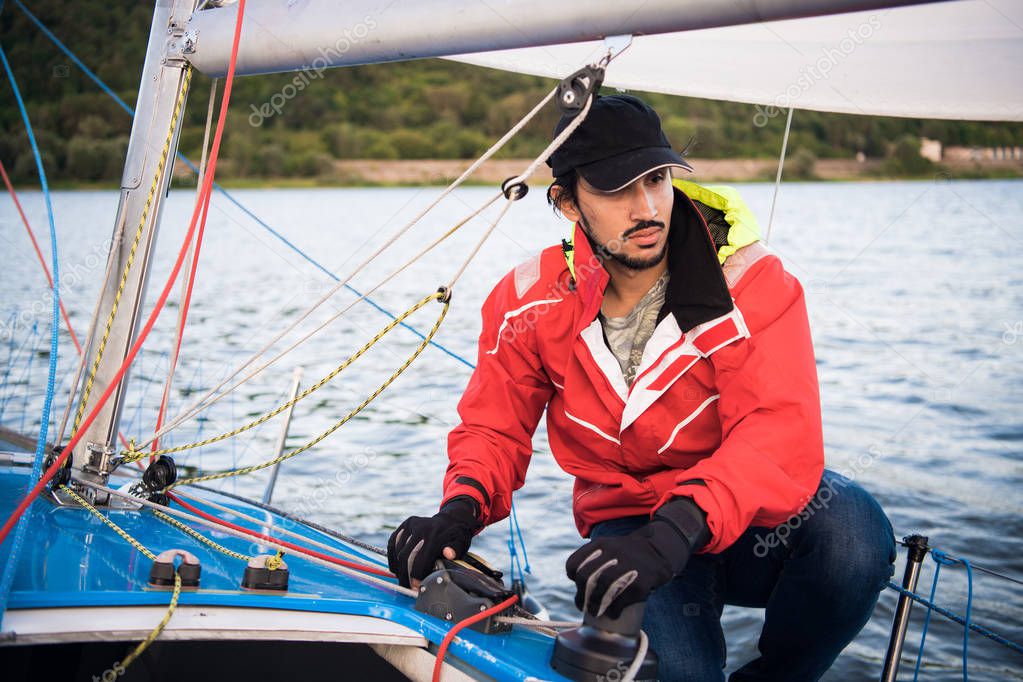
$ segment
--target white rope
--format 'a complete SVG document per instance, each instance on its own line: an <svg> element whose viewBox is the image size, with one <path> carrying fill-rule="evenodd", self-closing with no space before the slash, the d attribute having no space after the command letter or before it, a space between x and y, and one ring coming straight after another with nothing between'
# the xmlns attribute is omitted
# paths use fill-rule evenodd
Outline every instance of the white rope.
<svg viewBox="0 0 1023 682"><path fill-rule="evenodd" d="M157 510L250 542L255 539L250 535L168 506L161 505L85 480L77 480L76 483L93 489L102 491L152 509ZM266 539L260 539L261 543L285 553L299 556L308 561L349 576L412 598L418 596L415 591L384 580L373 575L358 571L323 560L299 550L287 547Z"/></svg>
<svg viewBox="0 0 1023 682"><path fill-rule="evenodd" d="M621 682L633 682L646 657L648 646L648 638L645 632L641 630L639 634L639 643L636 654L629 668L624 672L621 678Z"/></svg>
<svg viewBox="0 0 1023 682"><path fill-rule="evenodd" d="M173 420L168 422L145 443L136 448L142 451L154 441L211 406L247 382L331 324L392 279L423 257L464 225L476 217L500 198L503 194L497 193L480 207L380 281L315 328L264 363L252 370L228 388L217 393L232 377L238 375L237 371L208 392ZM270 347L265 347L238 369L239 371L266 352Z"/></svg>
<svg viewBox="0 0 1023 682"><path fill-rule="evenodd" d="M223 380L166 424L137 449L145 449L156 440L215 403L235 390L323 329L420 258L462 226L481 213L502 195L495 196L372 288L300 339L223 391L219 391L240 373L268 352L270 348L300 323L424 216L525 126L557 93L556 87L521 120L450 185L429 205L358 266L345 279L340 281L317 302ZM594 98L591 92L582 110L569 124L522 173L506 182L504 186L509 187L526 182L585 120ZM509 198L508 202L463 263L451 281L448 288L452 287L506 214L515 199Z"/></svg>
<svg viewBox="0 0 1023 682"><path fill-rule="evenodd" d="M410 229L494 155L513 137L520 132L555 95L558 88L554 88L513 127L439 194L436 198L365 259L345 278L341 279L316 302L216 386L171 420L138 449L143 449L187 419L201 411L197 408L224 386L266 353L272 347L348 283L369 264ZM541 157L532 163L524 174L515 179L520 183L522 178L528 178L553 152L550 145ZM227 394L277 360L275 358L225 392ZM412 260L377 286L381 286L412 262ZM474 217L493 202L496 197L470 216ZM352 304L362 300L374 290L370 290ZM433 245L419 255L425 255ZM303 342L312 335L307 335L299 343ZM460 223L459 227L465 224L467 220ZM340 316L336 314L330 321ZM314 333L326 325L321 325ZM350 304L345 310L351 309Z"/></svg>
<svg viewBox="0 0 1023 682"><path fill-rule="evenodd" d="M448 285L449 290L453 289L457 281L505 216L513 203L522 196L516 196L516 185L525 183L532 175L564 142L581 124L587 115L593 100L593 93L588 97L584 107L569 124L527 168L523 173L505 182L504 186L508 188L509 196L506 204L465 260Z"/></svg>
<svg viewBox="0 0 1023 682"><path fill-rule="evenodd" d="M794 109L791 106L788 111L787 119L783 139L774 189L768 224L764 242L769 242L776 202L778 196L785 158L793 114Z"/></svg>

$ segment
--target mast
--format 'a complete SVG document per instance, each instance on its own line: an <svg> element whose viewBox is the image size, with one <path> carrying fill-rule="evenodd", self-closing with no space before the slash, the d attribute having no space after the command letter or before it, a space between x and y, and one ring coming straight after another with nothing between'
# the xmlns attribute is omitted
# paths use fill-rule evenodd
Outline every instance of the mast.
<svg viewBox="0 0 1023 682"><path fill-rule="evenodd" d="M120 200L114 224L110 273L101 290L96 324L88 339L83 387L88 385L97 353L102 345L103 352L85 402L83 414L89 413L122 364L138 332L149 274L149 261L153 248L177 150L181 117L187 98L185 87L185 62L181 54L185 26L194 9L194 0L157 0L155 8L122 180ZM128 381L127 373L87 430L72 454L73 477L104 484L110 469L109 459L118 446L116 439ZM107 495L82 486L78 492L97 504L107 504ZM122 274L130 257L133 263L121 287ZM179 112L177 126L170 132L176 108Z"/></svg>

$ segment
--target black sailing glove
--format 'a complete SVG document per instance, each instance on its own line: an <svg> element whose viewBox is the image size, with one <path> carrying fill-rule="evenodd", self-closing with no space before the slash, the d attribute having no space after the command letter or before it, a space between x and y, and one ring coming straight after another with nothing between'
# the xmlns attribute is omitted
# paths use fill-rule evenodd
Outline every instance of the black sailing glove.
<svg viewBox="0 0 1023 682"><path fill-rule="evenodd" d="M628 535L598 538L586 544L570 556L566 564L567 576L577 584L576 607L597 618L605 614L616 619L625 607L645 601L651 592L668 582L683 570L691 554L707 542L709 535L703 511L688 498L679 498L662 506L647 524Z"/></svg>
<svg viewBox="0 0 1023 682"><path fill-rule="evenodd" d="M480 526L476 502L467 496L458 496L446 503L437 514L430 518L413 516L404 521L389 538L387 550L389 570L397 576L402 586L409 587L412 580L421 580L433 570L434 562L442 556L444 548L450 547L456 552L456 559L468 551L472 537Z"/></svg>

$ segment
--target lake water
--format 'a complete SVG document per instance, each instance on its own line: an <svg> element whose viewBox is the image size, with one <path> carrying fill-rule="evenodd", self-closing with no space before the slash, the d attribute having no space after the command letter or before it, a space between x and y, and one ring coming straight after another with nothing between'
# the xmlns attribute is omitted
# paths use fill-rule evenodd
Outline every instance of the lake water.
<svg viewBox="0 0 1023 682"><path fill-rule="evenodd" d="M770 244L806 289L821 384L828 466L852 475L882 502L899 536L915 532L930 536L932 545L1004 573L1023 577L1023 223L1023 181L786 184L780 194ZM319 446L283 465L274 503L379 545L406 515L431 513L439 499L447 432L457 420L455 406L472 370L455 356L475 361L480 305L494 283L514 265L565 235L569 227L545 206L542 188L536 188L507 215L457 284L450 313L436 339L449 353L433 348L355 419ZM330 288L334 281L219 195L213 202L171 407L176 414L203 388L210 387ZM345 275L438 193L438 188L238 190L237 198L331 272ZM6 267L0 278L2 320L0 423L32 432L42 403L49 329L48 288L9 198L0 198L0 242ZM569 509L571 479L554 464L541 423L526 486L515 497L532 571L529 587L557 618L573 618L572 587L564 575L564 560L580 543ZM300 348L163 441L172 446L226 430L284 400L294 367L302 366L307 386L344 360L389 320L362 302ZM57 192L54 197L66 305L79 334L84 334L96 295L117 202L117 192ZM340 377L296 407L288 445L298 446L347 413L399 366L419 342L417 336L400 327ZM485 230L476 220L371 296L380 306L398 313L449 280ZM124 431L138 438L152 433L178 309L167 310L132 374ZM489 188L461 189L351 282L359 291L368 289L493 193ZM1023 587L974 571L973 619L1016 641L1023 641ZM868 625L827 676L831 681L878 678L896 598L887 590ZM220 445L178 457L179 462L213 470L270 460L279 427L273 422ZM924 670L926 680L961 680L962 628L937 617L931 623ZM184 233L194 197L189 190L174 190L167 201L150 294L161 287ZM1023 657L973 634L970 639L970 674L974 680L1023 679ZM730 669L753 657L763 612L726 607ZM967 603L963 569L944 568L937 601L960 613ZM485 530L473 547L507 570L507 522ZM41 195L25 191L20 197L46 250L46 219ZM54 405L59 417L75 361L73 345L63 332L59 364L65 388ZM758 184L738 187L765 224L772 187ZM219 482L226 490L260 496L266 472ZM307 331L356 298L344 290L301 328ZM409 320L418 329L429 329L440 309L432 304ZM905 652L915 655L922 613L918 607ZM934 563L927 559L919 590L928 591Z"/></svg>

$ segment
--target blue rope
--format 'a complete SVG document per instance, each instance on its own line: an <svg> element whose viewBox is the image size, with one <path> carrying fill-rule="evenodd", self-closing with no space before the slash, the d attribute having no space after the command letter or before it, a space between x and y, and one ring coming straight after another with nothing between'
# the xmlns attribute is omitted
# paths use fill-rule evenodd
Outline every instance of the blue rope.
<svg viewBox="0 0 1023 682"><path fill-rule="evenodd" d="M5 53L0 46L0 59L9 80L22 117L34 156L47 209L50 233L53 287L52 319L50 353L47 386L40 422L40 430L33 463L31 482L39 479L41 475L52 402L54 397L58 355L59 317L59 267L55 223L49 189L40 153L22 96ZM18 557L29 525L30 513L25 513L18 522L9 558L0 582L0 625L6 608L16 569Z"/></svg>
<svg viewBox="0 0 1023 682"><path fill-rule="evenodd" d="M932 610L962 625L964 629L962 650L963 672L963 682L968 682L969 632L972 630L1022 654L1023 646L1009 640L987 629L972 623L973 568L970 560L959 557L953 557L940 550L931 549L930 553L936 564L930 597L927 601L911 592L889 582L888 586L913 599L927 606L927 612L925 616L913 679L916 682L921 665L927 631ZM937 606L934 602L941 567L961 564L966 568L968 593L965 616L960 616L948 610Z"/></svg>
<svg viewBox="0 0 1023 682"><path fill-rule="evenodd" d="M510 526L509 528L510 534L513 526L517 535L519 546L521 548L524 565L524 570L526 574L531 574L531 569L521 528L517 515L517 511L513 502L510 512Z"/></svg>
<svg viewBox="0 0 1023 682"><path fill-rule="evenodd" d="M933 606L928 606L922 627L920 643L918 647L918 653L914 670L913 682L917 682L920 669L931 616L933 610ZM936 591L940 574L941 562L937 562L933 578L929 600L932 605L935 601Z"/></svg>

